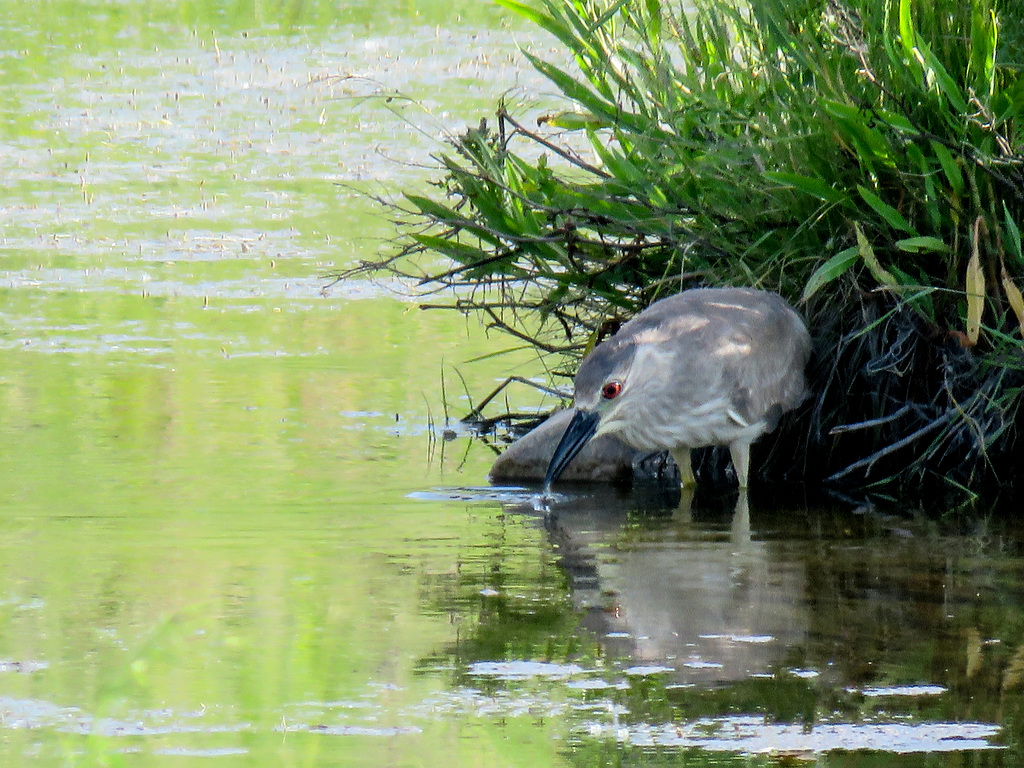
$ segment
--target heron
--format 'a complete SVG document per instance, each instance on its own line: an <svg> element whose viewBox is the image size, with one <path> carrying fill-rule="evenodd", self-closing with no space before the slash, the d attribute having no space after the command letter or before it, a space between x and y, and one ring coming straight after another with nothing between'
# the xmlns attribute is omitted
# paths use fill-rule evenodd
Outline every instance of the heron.
<svg viewBox="0 0 1024 768"><path fill-rule="evenodd" d="M581 364L575 379L575 413L553 454L544 481L548 490L588 441L596 435L613 434L632 448L653 452L669 450L678 465L683 488L696 486L690 454L692 448L727 445L740 489L748 487L750 445L762 435L773 430L782 414L796 407L806 395L805 369L812 345L803 319L775 292L745 288L696 288L656 301L621 327L611 338L596 346Z"/></svg>

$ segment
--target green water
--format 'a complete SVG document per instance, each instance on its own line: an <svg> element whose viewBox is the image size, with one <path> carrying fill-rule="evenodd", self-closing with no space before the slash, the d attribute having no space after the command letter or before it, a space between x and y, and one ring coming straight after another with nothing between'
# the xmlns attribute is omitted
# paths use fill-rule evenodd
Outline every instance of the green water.
<svg viewBox="0 0 1024 768"><path fill-rule="evenodd" d="M657 489L567 491L546 524L529 490L487 488L490 449L463 436L441 440L445 418L469 411L457 368L476 397L510 374L540 376L543 367L527 353L467 362L510 345L469 319L421 311L389 285L353 282L326 287L325 273L386 252L395 228L369 198L424 184L443 135L489 114L501 93L526 114L551 91L524 64L515 42L546 52L550 44L489 4L477 2L0 2L0 213L0 765L392 766L703 765L941 766L1021 764L1024 604L1022 532L1012 517L929 509L891 516L755 487L746 506L731 496L678 499ZM509 397L516 410L540 407L540 396L524 388Z"/></svg>

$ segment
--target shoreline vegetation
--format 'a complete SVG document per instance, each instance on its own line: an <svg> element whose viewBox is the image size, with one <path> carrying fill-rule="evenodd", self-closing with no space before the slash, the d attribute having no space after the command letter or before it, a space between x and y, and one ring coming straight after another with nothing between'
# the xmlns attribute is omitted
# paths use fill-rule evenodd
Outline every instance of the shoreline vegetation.
<svg viewBox="0 0 1024 768"><path fill-rule="evenodd" d="M1016 482L1024 392L1024 258L1024 9L1013 0L701 0L684 14L678 4L649 0L495 0L553 35L567 54L568 67L525 53L564 101L564 110L539 114L514 114L500 102L495 115L455 138L439 160L439 176L428 195L408 194L390 206L402 225L400 246L384 260L362 263L338 278L384 272L415 282L434 306L474 314L545 357L556 383L566 383L584 354L625 320L660 297L696 286L741 285L778 291L804 314L816 347L808 375L812 395L761 448L757 463L762 475L886 493L952 488L973 493Z"/></svg>

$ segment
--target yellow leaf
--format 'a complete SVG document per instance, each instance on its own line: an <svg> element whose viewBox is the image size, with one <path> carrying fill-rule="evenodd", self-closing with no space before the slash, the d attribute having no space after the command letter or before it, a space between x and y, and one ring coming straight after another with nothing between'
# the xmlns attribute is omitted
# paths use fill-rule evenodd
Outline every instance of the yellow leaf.
<svg viewBox="0 0 1024 768"><path fill-rule="evenodd" d="M981 326L981 319L984 305L985 293L984 278L980 262L980 228L983 224L983 220L980 215L975 223L972 247L972 255L967 266L965 282L965 289L967 304L967 312L966 333L970 345L975 345L979 339Z"/></svg>
<svg viewBox="0 0 1024 768"><path fill-rule="evenodd" d="M858 245L859 254L866 264L873 277L881 284L888 287L897 287L897 282L892 274L882 267L861 228L859 223L855 223L855 229Z"/></svg>
<svg viewBox="0 0 1024 768"><path fill-rule="evenodd" d="M1024 335L1024 297L1011 278L1004 265L1001 266L1001 280L1007 299L1017 318L1020 326L1022 335Z"/></svg>

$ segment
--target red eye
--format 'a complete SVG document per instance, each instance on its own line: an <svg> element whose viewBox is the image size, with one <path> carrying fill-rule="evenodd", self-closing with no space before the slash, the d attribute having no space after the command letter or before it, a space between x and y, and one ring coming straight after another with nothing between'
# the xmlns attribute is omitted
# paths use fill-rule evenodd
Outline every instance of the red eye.
<svg viewBox="0 0 1024 768"><path fill-rule="evenodd" d="M603 385L601 393L604 398L610 400L616 398L622 391L622 383L614 380Z"/></svg>

